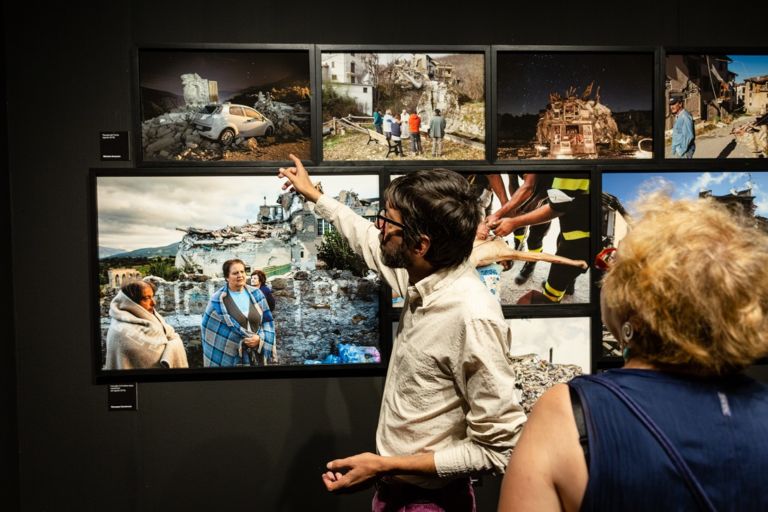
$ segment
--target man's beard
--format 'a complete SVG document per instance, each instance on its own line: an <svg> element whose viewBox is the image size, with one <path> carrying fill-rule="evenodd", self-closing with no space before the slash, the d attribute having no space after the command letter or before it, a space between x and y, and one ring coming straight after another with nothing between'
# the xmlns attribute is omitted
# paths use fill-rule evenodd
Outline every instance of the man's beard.
<svg viewBox="0 0 768 512"><path fill-rule="evenodd" d="M391 268L407 268L412 263L407 248L402 242L393 252L388 252L388 251L383 244L381 245L382 261L385 265Z"/></svg>

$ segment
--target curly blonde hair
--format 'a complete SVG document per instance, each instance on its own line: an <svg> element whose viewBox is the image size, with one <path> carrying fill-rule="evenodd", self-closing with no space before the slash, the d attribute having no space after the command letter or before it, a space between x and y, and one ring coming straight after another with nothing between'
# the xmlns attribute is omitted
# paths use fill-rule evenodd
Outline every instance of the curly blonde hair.
<svg viewBox="0 0 768 512"><path fill-rule="evenodd" d="M768 235L754 227L754 219L732 213L711 199L673 200L664 193L656 193L642 200L638 206L641 218L621 242L615 261L603 279L602 292L606 305L623 321L630 321L635 331L630 343L631 354L661 368L674 368L703 375L719 375L738 371L768 353Z"/></svg>

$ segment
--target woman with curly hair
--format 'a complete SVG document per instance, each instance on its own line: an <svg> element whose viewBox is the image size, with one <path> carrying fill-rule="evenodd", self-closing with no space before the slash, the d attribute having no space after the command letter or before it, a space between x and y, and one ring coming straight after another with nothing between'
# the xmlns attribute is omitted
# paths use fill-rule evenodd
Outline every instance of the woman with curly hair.
<svg viewBox="0 0 768 512"><path fill-rule="evenodd" d="M747 216L738 216L710 199L675 201L660 193L645 200L640 207L642 217L623 240L602 282L601 307L604 322L624 349L625 367L590 376L583 376L552 388L537 402L510 461L502 487L499 510L768 510L768 387L746 376L742 370L768 353L768 235L747 223Z"/></svg>

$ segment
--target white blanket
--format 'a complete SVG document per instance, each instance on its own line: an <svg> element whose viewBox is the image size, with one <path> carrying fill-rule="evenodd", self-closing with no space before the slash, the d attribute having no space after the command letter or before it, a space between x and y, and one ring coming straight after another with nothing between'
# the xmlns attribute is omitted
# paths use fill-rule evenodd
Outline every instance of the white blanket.
<svg viewBox="0 0 768 512"><path fill-rule="evenodd" d="M186 352L181 339L172 327L156 312L151 313L134 302L121 291L111 302L109 311L111 322L107 335L106 369L178 368L188 368Z"/></svg>

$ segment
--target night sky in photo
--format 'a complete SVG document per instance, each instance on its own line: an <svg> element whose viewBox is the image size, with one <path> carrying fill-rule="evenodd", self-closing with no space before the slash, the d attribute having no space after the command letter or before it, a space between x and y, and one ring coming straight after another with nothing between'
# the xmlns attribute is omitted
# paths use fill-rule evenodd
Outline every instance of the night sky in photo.
<svg viewBox="0 0 768 512"><path fill-rule="evenodd" d="M624 112L630 110L652 110L653 54L602 54L580 53L533 53L499 52L497 56L498 82L498 113L511 115L538 114L549 102L549 94L555 92L563 96L570 86L575 86L579 97L591 81L595 82L591 97L593 99L599 85L601 103L615 112Z"/></svg>
<svg viewBox="0 0 768 512"><path fill-rule="evenodd" d="M144 50L139 52L139 78L141 87L167 91L180 96L184 94L180 75L188 73L197 73L201 78L217 81L219 91L240 91L246 88L269 84L284 79L304 80L309 87L309 51L192 51L178 50L168 51Z"/></svg>

